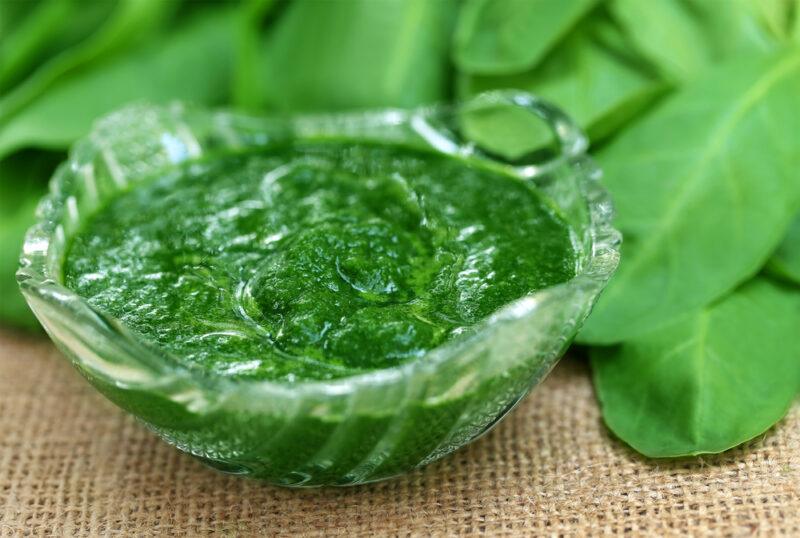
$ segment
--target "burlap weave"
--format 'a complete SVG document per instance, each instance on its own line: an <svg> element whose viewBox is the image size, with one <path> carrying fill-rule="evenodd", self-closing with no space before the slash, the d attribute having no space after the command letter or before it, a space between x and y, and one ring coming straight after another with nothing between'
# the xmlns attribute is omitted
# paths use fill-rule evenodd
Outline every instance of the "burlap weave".
<svg viewBox="0 0 800 538"><path fill-rule="evenodd" d="M286 490L215 472L163 443L91 389L46 341L0 331L0 536L35 535L197 536L217 532L226 535L448 535L482 533L493 535L591 535L628 532L637 535L800 535L800 405L781 424L763 438L722 456L680 461L646 461L608 435L601 422L585 364L568 359L502 424L482 440L425 469L392 481L348 489Z"/></svg>

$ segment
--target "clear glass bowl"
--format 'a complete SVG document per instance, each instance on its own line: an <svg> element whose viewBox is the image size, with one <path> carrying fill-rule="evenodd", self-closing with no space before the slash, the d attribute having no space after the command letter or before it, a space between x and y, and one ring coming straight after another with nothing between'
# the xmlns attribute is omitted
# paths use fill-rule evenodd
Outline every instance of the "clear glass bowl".
<svg viewBox="0 0 800 538"><path fill-rule="evenodd" d="M77 143L50 183L50 192L38 207L38 222L27 234L17 278L23 294L51 338L89 382L119 406L133 414L165 440L218 469L288 486L357 484L391 477L438 459L485 433L518 403L547 374L571 342L618 262L620 234L611 226L612 206L599 181L600 171L585 154L587 140L563 113L527 93L496 92L485 94L456 109L444 106L313 117L265 118L191 108L178 104L166 107L134 105L101 119L87 138ZM574 229L579 271L573 279L513 301L479 324L477 331L430 351L424 358L395 367L333 380L285 383L212 377L188 368L63 286L61 268L66 245L82 218L120 190L189 161L227 151L256 150L287 139L321 140L330 137L412 144L468 159L482 159L534 183L557 204ZM463 113L501 105L527 110L551 127L558 148L536 162L502 162L458 135Z"/></svg>

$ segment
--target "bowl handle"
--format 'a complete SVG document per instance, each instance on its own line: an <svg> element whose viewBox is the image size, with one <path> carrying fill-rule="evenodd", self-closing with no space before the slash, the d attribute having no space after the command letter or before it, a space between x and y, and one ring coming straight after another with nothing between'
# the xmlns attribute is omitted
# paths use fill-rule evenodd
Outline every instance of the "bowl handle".
<svg viewBox="0 0 800 538"><path fill-rule="evenodd" d="M589 143L587 137L576 123L558 107L530 93L513 90L496 90L482 93L443 113L441 108L422 108L412 117L410 122L413 130L435 149L448 154L467 156L477 155L483 158L513 166L517 173L525 177L531 177L541 174L561 165L566 161L583 156L588 148ZM529 153L518 159L510 159L485 149L481 143L470 139L466 136L461 119L467 113L493 109L499 106L521 109L541 120L552 134L558 147L556 152L543 159L534 152Z"/></svg>

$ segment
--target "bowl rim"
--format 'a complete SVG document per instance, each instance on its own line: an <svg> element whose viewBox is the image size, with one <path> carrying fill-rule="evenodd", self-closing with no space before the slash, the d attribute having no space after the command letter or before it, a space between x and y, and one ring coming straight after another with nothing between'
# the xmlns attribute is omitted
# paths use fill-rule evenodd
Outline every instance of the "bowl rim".
<svg viewBox="0 0 800 538"><path fill-rule="evenodd" d="M201 107L191 109L207 114L212 118L267 119L285 121L300 127L326 121L374 122L378 125L408 124L437 152L464 158L478 157L491 165L499 165L524 179L534 179L559 166L573 166L580 177L581 199L586 203L589 222L590 252L582 270L568 280L523 296L505 305L475 325L476 330L463 338L455 338L427 351L423 356L394 366L366 371L331 379L300 379L293 381L225 377L206 373L181 363L170 354L129 329L120 321L91 306L88 301L59 282L58 277L49 273L44 252L49 252L57 229L48 234L46 224L66 211L74 211L59 196L69 188L69 182L79 168L77 149L81 143L91 143L100 123L120 111L113 112L96 121L89 135L72 145L67 159L51 179L49 192L43 197L36 211L36 222L27 231L20 259L17 281L29 304L34 296L77 315L76 307L91 315L87 319L103 332L110 329L139 353L147 353L148 366L158 365L159 375L153 384L144 383L136 388L161 386L177 381L188 381L191 386L222 393L242 391L292 397L307 393L333 395L354 392L360 386L384 385L400 381L420 371L434 372L447 362L458 359L462 347L482 338L491 327L503 322L532 317L542 304L576 290L589 291L591 299L586 310L587 314L618 265L621 233L613 227L613 210L610 195L600 183L601 171L587 154L588 140L579 127L559 108L527 92L503 90L483 93L463 103L430 105L411 109L386 108L380 110L280 117L255 115ZM429 122L429 118L496 104L511 105L527 109L548 124L558 142L559 150L555 156L543 162L516 164L503 163L487 156L476 145L443 132ZM184 111L187 105L177 102L167 106L170 110ZM143 107L164 110L165 106L141 104L121 108ZM586 315L575 325L574 337ZM132 357L144 363L144 357Z"/></svg>

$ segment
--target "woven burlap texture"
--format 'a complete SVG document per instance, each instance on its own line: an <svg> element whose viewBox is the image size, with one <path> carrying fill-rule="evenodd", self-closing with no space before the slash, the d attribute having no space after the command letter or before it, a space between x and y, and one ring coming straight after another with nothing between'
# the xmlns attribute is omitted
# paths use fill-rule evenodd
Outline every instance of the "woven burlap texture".
<svg viewBox="0 0 800 538"><path fill-rule="evenodd" d="M776 428L747 446L720 456L674 461L647 461L610 436L602 424L585 363L574 359L563 360L549 378L494 431L465 449L422 470L391 481L346 489L288 490L217 473L162 442L95 392L46 341L0 331L0 536L35 535L195 536L213 533L236 536L259 535L381 536L390 535L592 535L629 532L636 535L800 535L800 405Z"/></svg>

